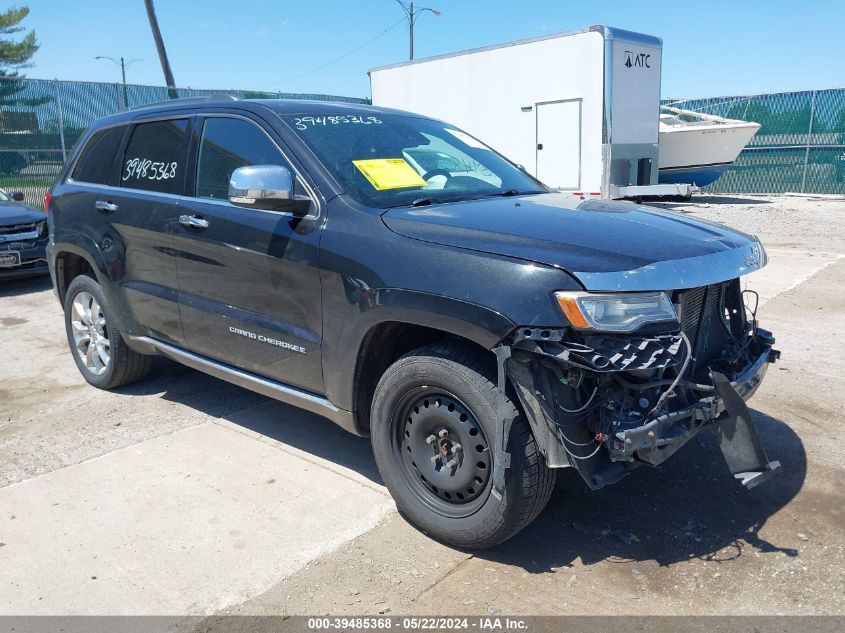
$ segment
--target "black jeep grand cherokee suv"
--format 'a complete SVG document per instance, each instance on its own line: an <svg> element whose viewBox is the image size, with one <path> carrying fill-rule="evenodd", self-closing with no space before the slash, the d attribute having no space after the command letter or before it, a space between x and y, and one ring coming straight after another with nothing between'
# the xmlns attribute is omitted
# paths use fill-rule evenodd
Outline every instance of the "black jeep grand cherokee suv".
<svg viewBox="0 0 845 633"><path fill-rule="evenodd" d="M398 111L336 103L215 99L167 102L102 119L87 132L51 193L49 261L73 356L86 381L105 390L144 377L155 353L328 417L352 433L370 435L380 473L405 518L442 541L466 547L487 547L507 539L538 516L553 489L555 468L575 467L593 490L617 481L639 464L659 465L705 426L715 427L731 471L749 487L780 470L765 456L745 404L778 354L745 303L738 277L765 265L765 252L755 237L630 203L588 201L551 191L479 141L446 123Z"/></svg>

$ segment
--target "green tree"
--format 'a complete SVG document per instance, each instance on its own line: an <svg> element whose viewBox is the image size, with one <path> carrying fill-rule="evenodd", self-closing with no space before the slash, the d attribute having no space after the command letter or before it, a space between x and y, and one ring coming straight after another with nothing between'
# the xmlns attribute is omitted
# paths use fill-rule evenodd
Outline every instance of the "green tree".
<svg viewBox="0 0 845 633"><path fill-rule="evenodd" d="M25 30L20 24L29 14L29 7L12 7L0 15L0 76L18 76L17 70L32 65L28 62L39 48L34 31L28 32L21 41L15 41L6 37Z"/></svg>
<svg viewBox="0 0 845 633"><path fill-rule="evenodd" d="M21 38L11 37L26 30L20 23L29 15L29 7L13 7L0 14L0 106L11 105L26 105L33 106L47 101L49 99L38 98L32 99L16 97L24 88L24 84L19 80L23 78L22 69L32 66L30 60L37 51L39 47L34 31L30 31Z"/></svg>

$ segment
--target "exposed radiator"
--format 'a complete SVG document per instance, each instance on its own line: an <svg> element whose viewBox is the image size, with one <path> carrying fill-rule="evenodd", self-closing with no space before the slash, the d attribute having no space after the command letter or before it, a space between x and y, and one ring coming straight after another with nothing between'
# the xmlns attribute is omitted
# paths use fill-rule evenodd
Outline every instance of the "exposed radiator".
<svg viewBox="0 0 845 633"><path fill-rule="evenodd" d="M733 338L725 322L725 293L729 282L696 288L680 292L678 297L680 308L681 328L688 338L693 349L693 359L688 370L688 377L699 379L712 361L720 357L723 351L731 346Z"/></svg>

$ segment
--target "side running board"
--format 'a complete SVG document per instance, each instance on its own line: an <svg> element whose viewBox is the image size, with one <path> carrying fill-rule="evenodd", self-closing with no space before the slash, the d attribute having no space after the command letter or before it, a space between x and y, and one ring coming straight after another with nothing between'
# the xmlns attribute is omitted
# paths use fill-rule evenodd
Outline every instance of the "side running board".
<svg viewBox="0 0 845 633"><path fill-rule="evenodd" d="M355 435L362 435L356 426L353 413L337 407L326 398L300 389L271 380L196 354L149 337L139 336L129 336L131 341L148 349L152 348L160 354L187 366L277 400L317 414L327 418Z"/></svg>

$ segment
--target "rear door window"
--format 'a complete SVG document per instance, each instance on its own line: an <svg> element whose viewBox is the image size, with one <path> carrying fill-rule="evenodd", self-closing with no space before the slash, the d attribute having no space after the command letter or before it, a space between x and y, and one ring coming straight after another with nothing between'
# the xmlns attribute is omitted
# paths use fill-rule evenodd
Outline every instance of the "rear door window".
<svg viewBox="0 0 845 633"><path fill-rule="evenodd" d="M134 128L124 153L120 177L120 186L169 194L181 194L183 190L189 122L187 118L176 119L136 124Z"/></svg>
<svg viewBox="0 0 845 633"><path fill-rule="evenodd" d="M82 151L71 175L73 181L107 185L111 184L113 173L114 162L127 126L122 125L105 129L93 134Z"/></svg>
<svg viewBox="0 0 845 633"><path fill-rule="evenodd" d="M280 165L291 169L276 146L262 130L254 124L241 119L225 117L209 117L204 122L198 160L196 193L196 197L228 200L229 179L236 168L253 165Z"/></svg>

